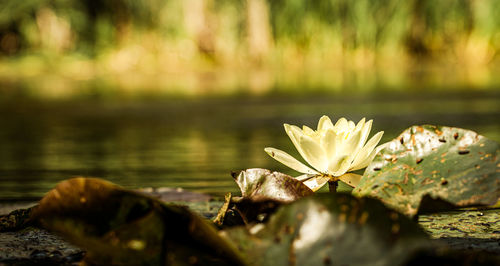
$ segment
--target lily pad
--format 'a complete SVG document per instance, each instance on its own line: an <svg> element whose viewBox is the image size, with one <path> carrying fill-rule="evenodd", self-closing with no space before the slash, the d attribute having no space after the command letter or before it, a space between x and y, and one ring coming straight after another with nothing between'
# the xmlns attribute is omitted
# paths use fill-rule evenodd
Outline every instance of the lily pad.
<svg viewBox="0 0 500 266"><path fill-rule="evenodd" d="M281 207L269 220L267 224L258 224L250 229L240 228L224 231L224 235L235 242L248 258L252 258L250 265L400 265L412 258L416 253L429 245L429 241L426 234L420 229L418 225L405 216L389 209L377 200L368 198L357 198L348 194L339 193L335 194L318 194Z"/></svg>
<svg viewBox="0 0 500 266"><path fill-rule="evenodd" d="M200 217L184 207L164 204L155 199L122 188L106 181L90 178L72 178L61 183L47 194L33 211L33 217L45 228L58 233L71 242L87 251L86 261L103 265L173 265L206 264L241 265L241 260L239 255L232 245L220 237L213 226Z"/></svg>
<svg viewBox="0 0 500 266"><path fill-rule="evenodd" d="M472 131L458 128L439 126L425 125L423 126L414 126L406 130L397 138L386 144L367 168L358 186L353 190L353 194L360 196L368 196L378 198L391 207L410 216L427 211L420 208L423 198L434 200L442 206L447 208L451 205L461 207L481 205L494 205L500 197L500 168L499 157L500 145L496 142L479 135ZM424 204L429 207L434 204Z"/></svg>

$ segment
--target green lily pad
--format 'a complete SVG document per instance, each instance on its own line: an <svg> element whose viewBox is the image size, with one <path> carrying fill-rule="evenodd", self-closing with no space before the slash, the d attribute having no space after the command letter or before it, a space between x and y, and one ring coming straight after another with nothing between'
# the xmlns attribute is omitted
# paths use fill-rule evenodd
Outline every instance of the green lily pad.
<svg viewBox="0 0 500 266"><path fill-rule="evenodd" d="M315 193L301 182L294 178L285 174L277 172L271 172L270 170L257 168L248 169L232 175L238 185L244 198L255 200L260 200L264 199L269 200L274 200L282 202L291 202L296 200L305 196L313 195Z"/></svg>
<svg viewBox="0 0 500 266"><path fill-rule="evenodd" d="M224 231L224 235L236 243L247 256L251 265L400 265L412 258L416 253L429 245L429 241L426 234L420 229L418 225L405 216L389 209L377 200L368 198L357 198L348 194L338 193L336 194L318 194L281 207L269 220L266 224L258 224L250 229L240 228Z"/></svg>
<svg viewBox="0 0 500 266"><path fill-rule="evenodd" d="M418 222L426 232L430 234L432 238L438 238L451 239L449 238L460 239L463 241L471 241L483 239L493 242L497 252L500 256L500 245L498 244L500 241L500 211L497 209L483 209L479 210L457 210L446 212L436 213L425 215L420 215L418 218Z"/></svg>
<svg viewBox="0 0 500 266"><path fill-rule="evenodd" d="M422 126L414 126L406 130L397 138L386 144L367 168L360 183L353 191L353 195L376 197L389 206L410 216L426 211L421 205L422 200L426 199L426 208L439 205L449 209L450 205L461 207L481 205L494 205L500 197L500 181L499 144L472 131L458 128L426 125ZM435 204L429 204L428 199L435 200Z"/></svg>
<svg viewBox="0 0 500 266"><path fill-rule="evenodd" d="M232 245L220 237L214 227L206 221L184 207L164 204L155 199L127 190L108 182L102 180L89 178L72 178L61 183L47 194L33 211L33 218L48 230L58 233L71 242L87 251L86 261L103 265L188 265L193 264L210 265L214 264L231 265L241 265L242 261L239 255Z"/></svg>

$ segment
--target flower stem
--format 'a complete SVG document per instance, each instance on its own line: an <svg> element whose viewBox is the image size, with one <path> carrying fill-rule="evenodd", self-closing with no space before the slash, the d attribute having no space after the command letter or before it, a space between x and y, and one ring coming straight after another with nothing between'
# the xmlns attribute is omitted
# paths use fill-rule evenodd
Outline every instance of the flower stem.
<svg viewBox="0 0 500 266"><path fill-rule="evenodd" d="M335 193L337 192L338 182L337 180L333 181L335 180L330 180L329 182L328 180L329 189L330 193Z"/></svg>

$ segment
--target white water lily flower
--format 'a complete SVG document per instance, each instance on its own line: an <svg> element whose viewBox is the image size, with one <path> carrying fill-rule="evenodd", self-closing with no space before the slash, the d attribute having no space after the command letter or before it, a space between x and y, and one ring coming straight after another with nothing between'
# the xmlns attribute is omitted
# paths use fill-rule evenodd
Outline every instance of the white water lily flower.
<svg viewBox="0 0 500 266"><path fill-rule="evenodd" d="M361 119L357 124L344 118L340 118L334 126L328 116L321 116L316 131L306 126L301 129L297 126L284 124L285 131L300 154L311 167L307 166L285 152L281 150L269 147L264 149L268 154L276 160L293 169L306 175L296 177L313 190L317 190L327 183L328 180L341 180L352 186L356 186L362 176L346 172L353 171L364 168L371 162L381 147L375 148L383 135L383 131L377 133L367 142L368 137L372 124L372 120L365 123L365 118Z"/></svg>

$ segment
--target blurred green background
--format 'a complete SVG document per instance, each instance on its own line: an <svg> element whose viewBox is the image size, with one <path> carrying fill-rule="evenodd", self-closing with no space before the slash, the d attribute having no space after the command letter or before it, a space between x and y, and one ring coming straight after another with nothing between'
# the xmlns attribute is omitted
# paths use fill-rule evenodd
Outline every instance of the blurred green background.
<svg viewBox="0 0 500 266"><path fill-rule="evenodd" d="M497 87L500 57L500 2L496 0L328 0L322 1L270 0L77 0L3 0L0 6L0 78L4 86L22 88L23 93L38 97L63 98L85 95L91 87L94 93L117 93L131 95L154 93L189 95L249 93L262 94L282 89L300 91L304 87L331 90L359 88L371 90L383 87L401 91L410 88L431 87L435 90L444 88Z"/></svg>
<svg viewBox="0 0 500 266"><path fill-rule="evenodd" d="M228 174L232 170L260 167L296 174L268 157L262 149L269 145L297 155L282 129L283 122L314 127L321 115L326 114L335 120L343 116L356 121L364 117L374 120L374 131L385 130L383 141L389 141L410 125L427 123L469 128L495 140L500 141L500 0L338 0L315 1L283 0L24 0L1 0L0 9L0 199L37 198L61 180L77 175L99 176L128 187L171 186L217 194L238 190Z"/></svg>

